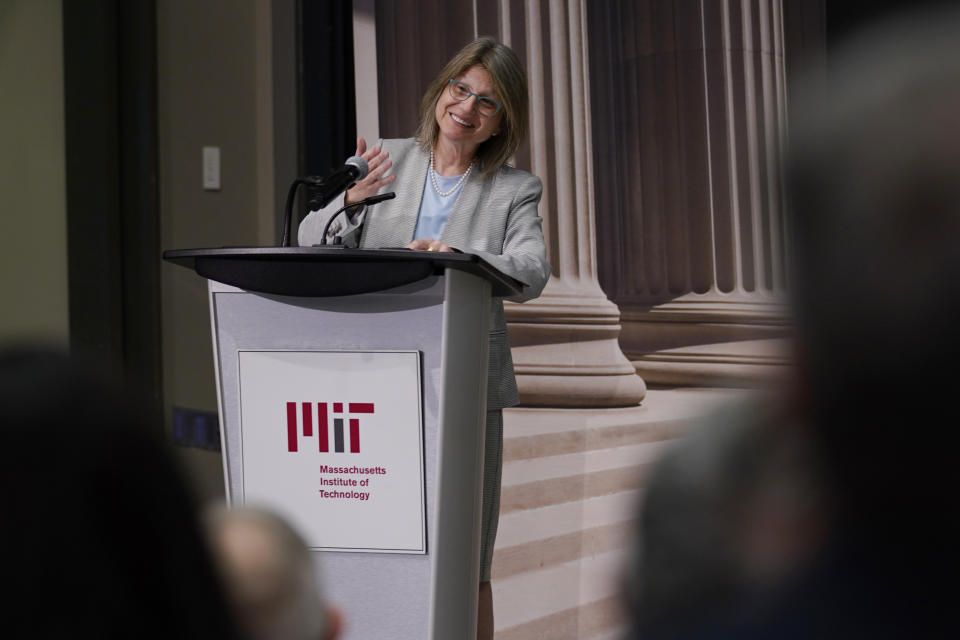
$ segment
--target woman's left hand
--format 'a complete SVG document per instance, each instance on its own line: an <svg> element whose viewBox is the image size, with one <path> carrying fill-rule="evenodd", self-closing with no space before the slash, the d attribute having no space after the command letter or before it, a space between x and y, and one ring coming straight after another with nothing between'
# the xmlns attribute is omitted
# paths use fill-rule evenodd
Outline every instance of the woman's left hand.
<svg viewBox="0 0 960 640"><path fill-rule="evenodd" d="M415 250L423 251L446 252L455 252L452 248L438 240L431 238L422 238L420 239L416 239L409 243L405 248Z"/></svg>
<svg viewBox="0 0 960 640"><path fill-rule="evenodd" d="M391 167L392 163L387 152L382 149L382 141L380 146L375 146L368 149L365 139L361 137L357 139L356 156L360 156L368 165L368 174L349 188L344 194L344 204L351 204L376 194L383 187L393 182L396 178L396 174L384 175Z"/></svg>

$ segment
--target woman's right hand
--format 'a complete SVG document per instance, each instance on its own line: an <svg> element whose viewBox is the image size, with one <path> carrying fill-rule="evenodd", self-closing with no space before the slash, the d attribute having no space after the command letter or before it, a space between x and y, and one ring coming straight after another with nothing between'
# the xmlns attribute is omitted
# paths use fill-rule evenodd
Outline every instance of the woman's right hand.
<svg viewBox="0 0 960 640"><path fill-rule="evenodd" d="M366 140L362 137L357 140L356 155L362 157L368 165L368 174L346 191L344 200L345 204L351 204L377 194L381 188L392 183L396 178L396 173L385 177L383 176L390 168L393 162L388 158L389 154L378 147L367 148Z"/></svg>

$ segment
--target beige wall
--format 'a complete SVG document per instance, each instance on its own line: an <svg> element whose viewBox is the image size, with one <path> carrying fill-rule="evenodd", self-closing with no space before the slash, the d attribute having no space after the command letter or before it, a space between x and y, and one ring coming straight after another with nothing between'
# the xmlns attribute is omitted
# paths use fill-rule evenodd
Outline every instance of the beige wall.
<svg viewBox="0 0 960 640"><path fill-rule="evenodd" d="M272 132L270 106L270 21L269 0L211 0L200 3L177 0L157 1L158 92L161 240L163 249L272 244L273 238ZM168 415L171 406L208 410L217 410L206 281L182 268L164 263L162 274L162 330L165 403ZM183 455L204 497L221 496L223 485L220 455L199 450L183 449ZM221 188L218 192L202 190L201 147L214 145L221 149Z"/></svg>
<svg viewBox="0 0 960 640"><path fill-rule="evenodd" d="M180 0L158 0L158 105L160 153L161 242L163 249L234 245L271 244L274 240L273 143L271 121L270 0L188 2ZM0 122L0 343L36 337L65 343L69 341L62 26L61 3L57 0L3 0L0 4ZM164 393L168 413L171 406L216 410L216 402L205 282L184 269L164 263L162 275ZM185 448L182 452L205 497L222 494L222 469L219 455ZM216 192L203 191L201 181L201 146L220 146L222 155L222 189Z"/></svg>
<svg viewBox="0 0 960 640"><path fill-rule="evenodd" d="M0 180L0 330L0 342L35 338L66 343L69 337L65 190L64 116L61 3L57 0L3 0L0 4Z"/></svg>

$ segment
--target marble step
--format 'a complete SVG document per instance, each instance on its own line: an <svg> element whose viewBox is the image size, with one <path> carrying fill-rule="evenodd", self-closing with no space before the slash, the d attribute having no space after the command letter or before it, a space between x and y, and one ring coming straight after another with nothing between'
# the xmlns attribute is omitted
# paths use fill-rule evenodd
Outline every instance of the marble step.
<svg viewBox="0 0 960 640"><path fill-rule="evenodd" d="M495 634L495 640L623 640L625 624L619 597L610 597L542 617L513 627L497 630Z"/></svg>
<svg viewBox="0 0 960 640"><path fill-rule="evenodd" d="M661 440L598 450L590 450L568 454L505 461L503 469L502 486L516 486L580 474L626 467L634 467L656 461L662 454L665 447L669 445L670 440Z"/></svg>
<svg viewBox="0 0 960 640"><path fill-rule="evenodd" d="M569 562L519 574L492 582L493 587L496 635L497 640L519 640L525 638L550 638L554 640L585 638L612 631L623 625L619 604L619 585L625 561L625 551L621 549L588 556Z"/></svg>
<svg viewBox="0 0 960 640"><path fill-rule="evenodd" d="M649 389L642 406L599 410L587 409L512 408L504 410L504 461L561 455L583 451L607 449L646 442L656 442L679 437L689 426L691 421L707 413L715 406L730 399L733 394L728 390L690 388L678 390Z"/></svg>
<svg viewBox="0 0 960 640"><path fill-rule="evenodd" d="M531 459L509 461L504 463L501 493L501 517L512 512L600 496L623 491L631 491L641 486L646 470L660 455L667 443L660 441L627 446Z"/></svg>
<svg viewBox="0 0 960 640"><path fill-rule="evenodd" d="M647 442L654 442L672 439L681 435L686 425L685 421L668 419L652 422L639 422L639 417L634 415L632 420L591 420L586 423L559 419L549 424L529 424L524 409L514 409L504 417L504 462L508 461L554 456L593 450L601 450ZM634 414L642 413L640 409L635 409ZM531 422L538 423L542 416Z"/></svg>
<svg viewBox="0 0 960 640"><path fill-rule="evenodd" d="M492 579L496 581L528 571L533 571L573 561L583 557L630 547L635 536L636 514L641 492L635 490L612 494L575 502L569 502L533 510L521 511L501 516L492 570Z"/></svg>
<svg viewBox="0 0 960 640"><path fill-rule="evenodd" d="M596 410L515 408L504 411L504 461L499 528L493 566L496 640L612 640L620 637L624 625L619 596L621 580L636 533L636 520L646 476L674 439L682 436L696 419L738 394L725 390L687 388L664 390L650 389L642 407Z"/></svg>

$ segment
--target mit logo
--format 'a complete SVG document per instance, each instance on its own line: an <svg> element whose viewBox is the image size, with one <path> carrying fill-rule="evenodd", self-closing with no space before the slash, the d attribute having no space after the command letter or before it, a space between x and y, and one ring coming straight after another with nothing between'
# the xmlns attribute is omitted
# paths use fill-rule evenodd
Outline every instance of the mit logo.
<svg viewBox="0 0 960 640"><path fill-rule="evenodd" d="M334 452L344 452L344 403L336 402L332 403L316 403L317 415L316 419L318 451L325 454L330 451L329 440L329 412L333 415ZM298 452L298 419L297 402L286 402L287 420L287 440L289 452ZM304 402L300 403L302 419L302 437L313 437L314 424L313 411L314 403ZM350 453L360 453L360 433L359 418L349 417ZM374 403L346 403L348 414L374 414ZM327 411L332 404L332 411Z"/></svg>

